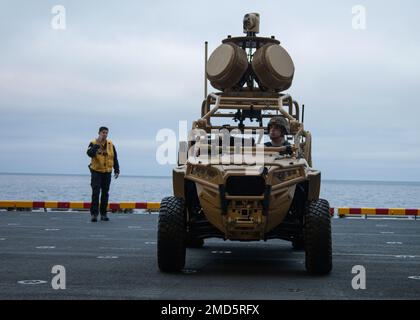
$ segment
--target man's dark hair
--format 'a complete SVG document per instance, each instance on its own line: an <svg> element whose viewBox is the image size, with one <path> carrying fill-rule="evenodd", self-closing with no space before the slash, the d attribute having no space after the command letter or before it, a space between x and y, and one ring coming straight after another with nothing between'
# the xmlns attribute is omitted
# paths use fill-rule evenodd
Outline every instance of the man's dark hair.
<svg viewBox="0 0 420 320"><path fill-rule="evenodd" d="M102 132L101 131L105 130L109 131L109 129L107 127L101 126L99 129L98 133Z"/></svg>

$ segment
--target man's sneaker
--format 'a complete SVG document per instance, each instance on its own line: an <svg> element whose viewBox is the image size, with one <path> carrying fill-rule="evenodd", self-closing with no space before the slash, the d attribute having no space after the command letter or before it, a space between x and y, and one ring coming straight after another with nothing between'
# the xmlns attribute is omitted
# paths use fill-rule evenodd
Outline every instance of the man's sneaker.
<svg viewBox="0 0 420 320"><path fill-rule="evenodd" d="M91 217L91 222L97 222L97 217L93 215Z"/></svg>
<svg viewBox="0 0 420 320"><path fill-rule="evenodd" d="M101 215L101 221L109 221L109 218L105 215L106 216Z"/></svg>

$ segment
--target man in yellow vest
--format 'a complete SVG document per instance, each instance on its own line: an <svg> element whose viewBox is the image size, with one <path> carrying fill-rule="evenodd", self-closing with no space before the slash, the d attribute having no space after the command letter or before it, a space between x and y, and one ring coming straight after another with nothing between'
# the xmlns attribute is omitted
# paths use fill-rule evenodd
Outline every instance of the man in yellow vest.
<svg viewBox="0 0 420 320"><path fill-rule="evenodd" d="M114 167L115 178L118 178L120 172L116 149L112 142L107 138L109 130L105 127L99 127L99 137L91 141L88 147L87 154L91 159L89 167L91 174L92 197L90 213L91 212L91 222L97 222L98 213L100 212L102 221L109 221L107 214L107 210L112 170ZM100 208L99 209L99 196L101 192Z"/></svg>

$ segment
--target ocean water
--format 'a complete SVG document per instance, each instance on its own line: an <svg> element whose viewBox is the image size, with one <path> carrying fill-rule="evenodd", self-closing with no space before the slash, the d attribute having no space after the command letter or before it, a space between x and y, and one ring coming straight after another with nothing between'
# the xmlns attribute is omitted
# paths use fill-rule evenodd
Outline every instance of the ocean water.
<svg viewBox="0 0 420 320"><path fill-rule="evenodd" d="M384 182L362 181L339 181L323 180L321 187L321 197L327 199L332 207L364 207L387 208L420 208L420 182ZM0 174L0 200L64 201L90 201L91 192L89 175L40 175L18 174ZM159 201L164 197L172 194L172 177L143 177L121 176L117 179L111 179L110 202L124 201L151 202Z"/></svg>

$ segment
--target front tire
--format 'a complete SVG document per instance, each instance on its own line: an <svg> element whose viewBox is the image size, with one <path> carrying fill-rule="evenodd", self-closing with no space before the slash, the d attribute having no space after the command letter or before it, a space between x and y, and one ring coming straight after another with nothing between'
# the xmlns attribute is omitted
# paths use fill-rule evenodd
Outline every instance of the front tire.
<svg viewBox="0 0 420 320"><path fill-rule="evenodd" d="M307 206L305 215L304 224L305 257L306 270L312 274L328 274L332 269L332 251L330 209L329 202L323 199L319 199L314 201L310 201Z"/></svg>
<svg viewBox="0 0 420 320"><path fill-rule="evenodd" d="M162 199L160 207L158 226L157 247L158 265L159 269L164 272L176 272L180 271L184 268L186 255L186 231L185 210L184 199L171 196Z"/></svg>
<svg viewBox="0 0 420 320"><path fill-rule="evenodd" d="M193 237L189 235L187 235L186 247L187 246L189 248L202 248L204 245L204 240L200 238Z"/></svg>

